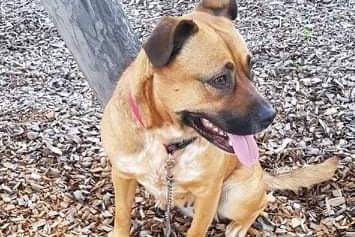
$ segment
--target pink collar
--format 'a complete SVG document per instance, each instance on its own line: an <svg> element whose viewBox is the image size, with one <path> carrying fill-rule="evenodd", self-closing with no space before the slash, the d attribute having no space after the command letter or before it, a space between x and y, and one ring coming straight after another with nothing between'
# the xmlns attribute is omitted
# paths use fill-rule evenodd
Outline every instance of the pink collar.
<svg viewBox="0 0 355 237"><path fill-rule="evenodd" d="M144 126L143 120L138 107L136 102L135 101L135 100L131 94L129 94L128 103L130 107L132 113L136 120L140 123L143 128Z"/></svg>

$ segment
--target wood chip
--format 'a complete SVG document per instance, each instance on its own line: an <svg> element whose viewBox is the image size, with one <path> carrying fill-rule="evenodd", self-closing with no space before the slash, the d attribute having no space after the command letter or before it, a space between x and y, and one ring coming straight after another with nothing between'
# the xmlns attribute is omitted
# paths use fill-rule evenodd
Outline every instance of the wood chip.
<svg viewBox="0 0 355 237"><path fill-rule="evenodd" d="M111 178L111 167L100 143L100 124L102 108L70 52L38 0L0 0L0 214L0 237L31 236L106 236L112 229L114 217L114 196ZM328 0L310 1L254 1L238 0L239 14L236 25L248 44L256 63L252 69L255 75L254 83L260 93L266 97L279 113L271 127L257 135L261 165L269 172L288 171L313 163L319 163L328 157L335 156L341 160L337 173L333 180L297 192L277 191L268 194L268 204L264 214L258 218L248 236L253 237L300 236L333 237L338 236L355 237L353 213L355 173L354 136L355 61L354 6L353 1L332 1ZM160 1L156 0L123 0L128 19L137 36L143 43L162 15L177 16L191 11L199 0ZM155 199L144 189L138 186L132 214L132 237L144 236L163 237L164 219L155 212ZM181 236L185 236L192 220L173 209L174 221ZM224 237L225 224L216 220L209 229L206 237Z"/></svg>
<svg viewBox="0 0 355 237"><path fill-rule="evenodd" d="M329 199L328 201L330 205L334 207L339 206L345 203L345 198L343 197L337 197L335 198Z"/></svg>

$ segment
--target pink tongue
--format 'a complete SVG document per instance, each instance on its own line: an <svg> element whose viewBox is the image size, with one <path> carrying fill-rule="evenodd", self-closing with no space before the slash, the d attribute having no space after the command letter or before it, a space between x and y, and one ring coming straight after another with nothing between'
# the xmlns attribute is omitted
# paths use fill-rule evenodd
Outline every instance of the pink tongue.
<svg viewBox="0 0 355 237"><path fill-rule="evenodd" d="M248 167L254 164L258 161L259 155L257 145L253 135L241 136L230 134L228 134L229 138L231 142L235 153L238 157L241 163L246 166Z"/></svg>

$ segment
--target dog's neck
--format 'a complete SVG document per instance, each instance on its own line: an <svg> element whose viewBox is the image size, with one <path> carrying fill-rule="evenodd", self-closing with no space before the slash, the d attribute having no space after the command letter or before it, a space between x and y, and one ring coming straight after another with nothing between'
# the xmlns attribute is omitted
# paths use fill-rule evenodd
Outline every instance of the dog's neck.
<svg viewBox="0 0 355 237"><path fill-rule="evenodd" d="M121 144L126 144L119 149L126 152L128 154L135 153L143 149L148 140L155 139L159 141L162 145L167 144L178 144L193 137L198 136L192 128L184 126L179 122L179 118L175 115L166 113L167 109L157 95L146 89L148 84L154 80L151 66L143 51L139 55L136 59L126 70L119 81L116 90L115 95L112 99L112 104L115 108L111 113L117 123L125 124L124 128L118 129L115 135ZM129 129L135 136L125 137L120 134ZM147 98L150 99L148 105L152 107L147 108ZM145 88L146 90L142 92Z"/></svg>
<svg viewBox="0 0 355 237"><path fill-rule="evenodd" d="M197 137L193 137L186 139L182 139L178 141L172 141L168 143L163 143L164 146L168 154L173 154L178 150L184 149L187 146L195 141ZM132 114L135 119L139 124L141 126L144 128L144 126L143 119L135 100L131 94L129 94L128 100L128 104L130 108Z"/></svg>
<svg viewBox="0 0 355 237"><path fill-rule="evenodd" d="M123 92L125 93L126 103L133 100L136 104L136 106L139 110L140 116L136 113L139 118L140 123L144 123L144 126L147 130L159 128L174 124L176 122L172 116L172 115L167 112L167 110L154 89L154 84L156 80L154 72L153 67L143 50L141 50L134 62L127 69L125 73L128 76L123 78L126 81L123 83L128 84L129 91Z"/></svg>

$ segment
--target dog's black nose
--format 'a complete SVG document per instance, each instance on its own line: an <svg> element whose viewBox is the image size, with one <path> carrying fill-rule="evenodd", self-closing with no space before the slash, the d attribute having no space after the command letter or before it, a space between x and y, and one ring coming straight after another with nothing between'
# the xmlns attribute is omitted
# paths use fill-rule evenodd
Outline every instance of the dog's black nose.
<svg viewBox="0 0 355 237"><path fill-rule="evenodd" d="M272 123L276 115L276 111L269 105L265 105L260 108L259 108L258 112L258 116L260 120L259 120L262 125L267 126Z"/></svg>

